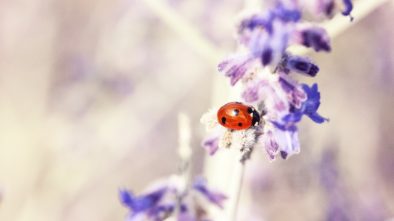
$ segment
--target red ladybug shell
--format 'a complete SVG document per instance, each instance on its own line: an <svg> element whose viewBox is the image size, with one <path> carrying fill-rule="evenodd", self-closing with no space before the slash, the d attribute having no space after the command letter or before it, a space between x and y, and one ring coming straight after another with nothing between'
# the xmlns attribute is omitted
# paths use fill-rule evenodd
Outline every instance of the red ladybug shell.
<svg viewBox="0 0 394 221"><path fill-rule="evenodd" d="M260 121L260 117L257 111L253 107L243 104L239 102L231 102L224 105L219 109L217 114L218 122L223 126L230 129L236 130L240 130L247 129L255 125Z"/></svg>

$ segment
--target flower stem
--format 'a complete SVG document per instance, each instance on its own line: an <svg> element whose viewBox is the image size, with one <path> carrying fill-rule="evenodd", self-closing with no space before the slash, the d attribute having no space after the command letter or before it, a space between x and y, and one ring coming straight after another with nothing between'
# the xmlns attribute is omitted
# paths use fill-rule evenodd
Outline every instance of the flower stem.
<svg viewBox="0 0 394 221"><path fill-rule="evenodd" d="M187 190L190 183L191 173L191 164L192 148L190 143L191 137L191 131L190 120L187 115L183 113L179 113L178 116L178 153L180 161L178 168L178 176L180 188L181 190L177 200L178 204L175 209L175 220L180 215L181 211L181 203L183 195Z"/></svg>
<svg viewBox="0 0 394 221"><path fill-rule="evenodd" d="M229 204L228 203L229 209L230 221L236 221L237 219L238 212L240 199L241 196L243 183L245 170L245 164L239 163L237 167L236 167L234 179L235 180L234 185L233 191L229 199L230 199Z"/></svg>

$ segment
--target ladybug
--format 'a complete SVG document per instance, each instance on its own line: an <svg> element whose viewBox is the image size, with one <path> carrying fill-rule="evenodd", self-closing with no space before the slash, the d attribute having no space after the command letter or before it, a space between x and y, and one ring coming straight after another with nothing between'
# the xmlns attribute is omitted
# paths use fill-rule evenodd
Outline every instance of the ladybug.
<svg viewBox="0 0 394 221"><path fill-rule="evenodd" d="M229 129L238 130L248 129L249 128L256 125L260 122L260 116L258 112L252 107L239 102L231 102L224 105L218 110L217 114L218 122L223 126Z"/></svg>

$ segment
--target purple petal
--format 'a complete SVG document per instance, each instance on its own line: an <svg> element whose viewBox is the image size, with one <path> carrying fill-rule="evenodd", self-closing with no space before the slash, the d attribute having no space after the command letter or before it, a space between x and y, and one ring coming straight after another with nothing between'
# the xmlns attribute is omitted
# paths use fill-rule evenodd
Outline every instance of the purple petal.
<svg viewBox="0 0 394 221"><path fill-rule="evenodd" d="M345 6L345 8L343 12L342 10L342 14L346 16L350 15L350 13L351 13L353 9L353 5L351 0L343 0L343 2Z"/></svg>
<svg viewBox="0 0 394 221"><path fill-rule="evenodd" d="M177 221L196 221L195 217L191 216L193 215L187 212L181 212L178 216L178 217Z"/></svg>
<svg viewBox="0 0 394 221"><path fill-rule="evenodd" d="M272 23L271 25L272 20L271 16L253 15L249 17L242 20L238 28L239 33L241 33L245 30L249 30L252 31L256 28L263 28L269 32L270 34L272 31Z"/></svg>
<svg viewBox="0 0 394 221"><path fill-rule="evenodd" d="M225 200L227 199L227 196L219 192L215 192L208 189L206 185L206 180L202 178L198 178L195 182L194 181L193 188L199 192L207 199L212 203L218 206L218 207L223 208L224 199Z"/></svg>
<svg viewBox="0 0 394 221"><path fill-rule="evenodd" d="M137 213L145 211L149 209L151 209L156 206L161 199L165 193L167 189L166 188L162 188L160 189L145 195L139 196L133 196L132 193L126 190L120 190L119 193L119 197L122 204L131 209L133 213Z"/></svg>
<svg viewBox="0 0 394 221"><path fill-rule="evenodd" d="M250 87L252 88L248 88L242 93L241 97L242 95L243 100L249 103L251 103L257 101L259 98L258 94L259 90L259 88L257 87Z"/></svg>
<svg viewBox="0 0 394 221"><path fill-rule="evenodd" d="M233 57L226 60L222 62L218 65L218 69L220 72L224 72L225 76L229 77L230 78L230 82L232 86L236 84L246 73L249 67L250 63L252 59L248 56L239 56L237 57Z"/></svg>
<svg viewBox="0 0 394 221"><path fill-rule="evenodd" d="M286 159L289 156L296 153L300 153L299 152L300 145L299 147L298 132L295 126L294 130L285 130L279 129L275 127L265 132L260 139L262 143L266 149L267 153L271 159L274 159L277 154L280 154L282 158Z"/></svg>
<svg viewBox="0 0 394 221"><path fill-rule="evenodd" d="M287 123L295 123L300 121L302 117L302 113L298 112L294 113L292 113L287 115L282 118L282 120L286 122Z"/></svg>
<svg viewBox="0 0 394 221"><path fill-rule="evenodd" d="M313 84L310 88L307 84L302 84L302 88L307 95L307 99L303 101L301 105L297 108L294 106L290 106L289 114L285 115L281 120L285 123L273 122L276 127L282 130L292 131L292 127L294 123L296 123L300 121L303 115L306 115L311 118L314 122L319 123L323 123L324 121L328 121L328 119L321 116L317 113L317 111L320 105L320 93L318 90L317 84Z"/></svg>
<svg viewBox="0 0 394 221"><path fill-rule="evenodd" d="M315 77L319 71L319 67L316 65L309 59L305 57L288 55L286 58L284 66L286 70L304 74L308 76Z"/></svg>
<svg viewBox="0 0 394 221"><path fill-rule="evenodd" d="M282 88L285 92L289 93L294 90L295 90L295 86L288 81L284 78L283 77L279 77L279 82Z"/></svg>
<svg viewBox="0 0 394 221"><path fill-rule="evenodd" d="M317 123L319 123L319 124L330 120L327 118L325 118L321 116L316 112L313 113L309 114L308 113L308 117L310 117L310 119Z"/></svg>
<svg viewBox="0 0 394 221"><path fill-rule="evenodd" d="M297 131L297 128L295 124L293 123L284 122L286 123L280 123L275 121L271 121L271 122L276 128L281 130L284 131Z"/></svg>
<svg viewBox="0 0 394 221"><path fill-rule="evenodd" d="M208 151L209 155L214 155L218 149L219 137L211 137L206 139L205 139L202 144L203 147Z"/></svg>
<svg viewBox="0 0 394 221"><path fill-rule="evenodd" d="M133 199L134 197L131 192L124 189L120 189L122 190L119 190L119 198L122 204L127 207L132 208Z"/></svg>
<svg viewBox="0 0 394 221"><path fill-rule="evenodd" d="M279 131L278 134L278 139L281 139L282 143L280 143L280 153L282 158L285 159L289 156L296 153L299 153L300 146L298 138L298 132L296 131Z"/></svg>
<svg viewBox="0 0 394 221"><path fill-rule="evenodd" d="M270 159L273 160L278 152L279 148L279 144L276 141L271 130L267 131L261 136L261 142L267 153Z"/></svg>

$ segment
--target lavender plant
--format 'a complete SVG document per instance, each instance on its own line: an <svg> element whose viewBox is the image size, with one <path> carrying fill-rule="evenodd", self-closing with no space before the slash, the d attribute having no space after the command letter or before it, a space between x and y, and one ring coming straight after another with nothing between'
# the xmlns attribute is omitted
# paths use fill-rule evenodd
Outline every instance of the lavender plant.
<svg viewBox="0 0 394 221"><path fill-rule="evenodd" d="M218 65L218 70L229 78L231 86L241 84L242 91L240 95L244 103L257 107L261 116L259 124L244 130L232 130L219 126L215 109L203 115L201 120L212 133L202 144L212 156L221 147L230 147L240 149L242 153L241 162L243 163L250 158L251 153L256 146L264 148L272 161L278 155L285 159L292 155L300 152L300 144L298 138L298 124L304 116L319 124L329 120L318 113L320 104L320 92L316 83L309 85L301 83L292 76L296 73L309 77L314 77L319 73L319 68L310 58L290 53L288 49L296 45L312 49L318 52L330 52L331 48L330 39L326 30L318 25L319 21L331 18L339 12L353 19L351 13L353 6L350 0L337 1L333 0L276 0L269 10L249 13L241 19L238 25L237 32L239 47L238 51L227 58Z"/></svg>

